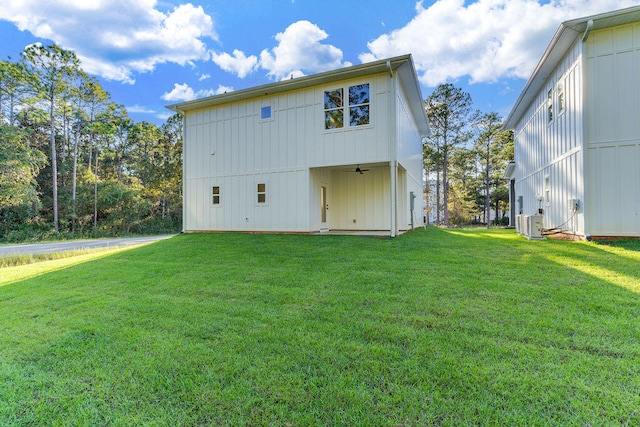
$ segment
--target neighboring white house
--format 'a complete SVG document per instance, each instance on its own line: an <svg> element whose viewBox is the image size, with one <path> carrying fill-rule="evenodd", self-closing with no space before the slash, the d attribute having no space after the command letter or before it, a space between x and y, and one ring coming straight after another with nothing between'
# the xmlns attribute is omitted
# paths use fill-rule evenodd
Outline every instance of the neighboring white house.
<svg viewBox="0 0 640 427"><path fill-rule="evenodd" d="M183 231L228 231L312 233L333 230L383 230L394 236L414 225L422 224L424 213L422 139L429 134L429 127L411 55L406 55L219 95L167 107L184 115L184 202Z"/></svg>
<svg viewBox="0 0 640 427"><path fill-rule="evenodd" d="M516 215L543 213L543 228L559 230L585 237L640 236L640 6L564 22L560 26L506 121L505 127L514 130L515 142L514 163L507 169L506 178L510 180L511 202L511 223L515 225Z"/></svg>

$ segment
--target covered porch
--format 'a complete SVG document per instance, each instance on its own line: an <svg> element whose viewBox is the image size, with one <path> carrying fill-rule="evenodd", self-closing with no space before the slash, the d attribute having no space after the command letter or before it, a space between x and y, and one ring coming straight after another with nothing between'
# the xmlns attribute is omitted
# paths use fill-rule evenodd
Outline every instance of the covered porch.
<svg viewBox="0 0 640 427"><path fill-rule="evenodd" d="M405 219L409 216L409 206L406 179L406 171L393 162L379 162L375 163L350 164L310 169L311 197L310 221L315 232L349 234L361 233L394 236L411 227Z"/></svg>

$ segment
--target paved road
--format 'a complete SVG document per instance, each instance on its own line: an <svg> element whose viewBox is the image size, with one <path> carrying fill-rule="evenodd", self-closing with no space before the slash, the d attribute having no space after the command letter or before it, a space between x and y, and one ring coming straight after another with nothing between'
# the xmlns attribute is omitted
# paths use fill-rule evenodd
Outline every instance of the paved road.
<svg viewBox="0 0 640 427"><path fill-rule="evenodd" d="M49 243L33 244L9 245L0 245L0 256L39 254L55 252L63 252L77 250L117 247L136 245L154 242L172 237L172 235L165 235L163 236L150 236L130 238L123 238L101 239Z"/></svg>

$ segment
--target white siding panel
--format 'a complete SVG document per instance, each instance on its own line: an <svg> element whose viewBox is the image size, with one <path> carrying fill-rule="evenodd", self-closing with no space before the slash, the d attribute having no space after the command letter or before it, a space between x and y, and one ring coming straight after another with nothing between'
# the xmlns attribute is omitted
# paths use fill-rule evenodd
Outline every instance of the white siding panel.
<svg viewBox="0 0 640 427"><path fill-rule="evenodd" d="M640 173L639 169L640 161L640 145L621 145L618 151L620 170L619 196L620 198L620 232L640 231L638 225L639 217L638 206L640 191Z"/></svg>
<svg viewBox="0 0 640 427"><path fill-rule="evenodd" d="M616 97L617 93L615 85L614 60L613 54L599 57L596 63L596 73L594 77L595 85L593 88L595 90L594 99L595 117L597 125L595 129L594 141L603 141L607 140L608 136L615 134L617 121L615 116L617 112L616 103Z"/></svg>
<svg viewBox="0 0 640 427"><path fill-rule="evenodd" d="M640 172L638 165L640 158L640 141L635 144L593 145L589 152L589 164L596 173L591 174L589 182L593 196L588 206L588 212L592 218L590 226L591 234L598 236L634 236L640 234Z"/></svg>
<svg viewBox="0 0 640 427"><path fill-rule="evenodd" d="M616 55L615 67L616 73L615 80L617 84L617 92L616 125L618 133L617 139L622 140L627 140L637 138L639 134L639 127L640 117L637 113L640 111L638 91L633 86L632 82L640 78L636 67L638 54L633 51L627 51L620 54Z"/></svg>
<svg viewBox="0 0 640 427"><path fill-rule="evenodd" d="M603 147L598 150L598 173L595 175L600 177L597 183L598 193L594 201L598 207L600 215L602 218L602 228L600 232L605 235L614 235L619 232L620 218L620 212L617 208L619 205L619 184L617 174L610 173L612 166L617 164L617 157L615 147Z"/></svg>
<svg viewBox="0 0 640 427"><path fill-rule="evenodd" d="M587 203L587 213L589 217L589 233L595 236L640 236L640 83L638 76L640 69L640 23L595 32L588 38L585 72L588 84L586 97L591 101L584 106L591 123L587 128L586 139L587 147L587 184L590 197Z"/></svg>
<svg viewBox="0 0 640 427"><path fill-rule="evenodd" d="M421 136L414 118L409 109L408 102L404 88L400 87L397 94L396 108L397 112L397 145L398 151L397 156L400 166L398 182L398 222L400 229L408 229L411 223L411 216L409 195L412 191L416 196L414 203L414 226L420 223L424 214L423 187L423 156Z"/></svg>
<svg viewBox="0 0 640 427"><path fill-rule="evenodd" d="M330 202L331 228L346 230L389 230L390 220L390 209L389 196L390 192L389 169L385 167L376 167L362 174L339 170L333 171L331 191L328 197Z"/></svg>

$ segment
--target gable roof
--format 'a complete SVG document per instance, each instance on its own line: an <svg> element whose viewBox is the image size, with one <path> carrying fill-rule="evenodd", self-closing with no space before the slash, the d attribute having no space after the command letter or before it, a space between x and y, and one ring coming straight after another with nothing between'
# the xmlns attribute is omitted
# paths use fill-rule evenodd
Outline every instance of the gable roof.
<svg viewBox="0 0 640 427"><path fill-rule="evenodd" d="M167 106L170 110L183 113L192 110L234 102L267 95L271 95L312 86L323 84L385 72L398 76L405 88L411 110L418 127L421 136L430 136L430 131L420 87L413 63L412 55L404 55L311 75L285 80L278 82L235 91Z"/></svg>
<svg viewBox="0 0 640 427"><path fill-rule="evenodd" d="M506 120L504 128L513 129L532 101L546 83L549 77L577 39L582 36L583 40L587 38L590 31L617 26L640 21L640 5L628 8L567 21L561 24L541 58Z"/></svg>

